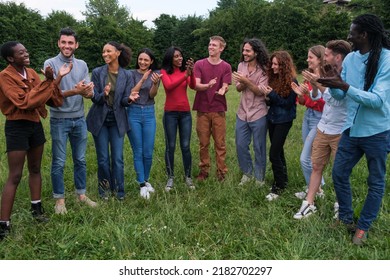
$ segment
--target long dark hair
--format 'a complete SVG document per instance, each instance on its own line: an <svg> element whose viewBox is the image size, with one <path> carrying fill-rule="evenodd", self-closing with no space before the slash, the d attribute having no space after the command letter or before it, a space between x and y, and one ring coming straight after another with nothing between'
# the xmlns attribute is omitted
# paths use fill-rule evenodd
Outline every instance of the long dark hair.
<svg viewBox="0 0 390 280"><path fill-rule="evenodd" d="M252 48L256 55L256 59L257 63L261 68L264 72L266 72L269 61L269 56L268 51L265 46L263 42L259 39L255 38L251 38L251 39L246 38L243 43L241 49L241 53L245 44L249 44ZM241 56L240 61L244 61L244 58L242 53Z"/></svg>
<svg viewBox="0 0 390 280"><path fill-rule="evenodd" d="M114 41L110 41L110 42L106 43L113 46L118 50L122 52L121 53L118 58L118 62L121 67L124 68L128 66L130 64L131 60L132 53L131 49L127 46L123 44L120 44Z"/></svg>
<svg viewBox="0 0 390 280"><path fill-rule="evenodd" d="M148 55L153 62L152 63L149 68L150 69L153 71L158 70L158 64L156 59L151 49L147 48L143 48L138 52L136 62L135 69L139 69L138 60L140 54L144 53Z"/></svg>
<svg viewBox="0 0 390 280"><path fill-rule="evenodd" d="M161 68L165 70L168 74L172 74L174 70L173 61L175 51L181 52L180 53L183 58L183 62L180 68L179 68L181 72L184 72L186 70L186 66L185 61L182 50L178 47L172 46L167 49L163 59Z"/></svg>
<svg viewBox="0 0 390 280"><path fill-rule="evenodd" d="M378 71L378 66L382 48L390 49L390 43L388 33L384 28L382 21L376 16L371 14L364 14L355 18L352 23L356 25L358 30L360 33L365 32L367 33L369 43L371 48L367 61L367 66L365 76L365 81L364 90L368 90L372 84Z"/></svg>

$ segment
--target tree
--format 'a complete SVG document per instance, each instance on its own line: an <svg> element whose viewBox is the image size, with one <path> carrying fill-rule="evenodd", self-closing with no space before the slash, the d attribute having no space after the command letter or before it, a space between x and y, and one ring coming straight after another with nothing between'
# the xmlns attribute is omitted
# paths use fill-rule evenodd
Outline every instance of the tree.
<svg viewBox="0 0 390 280"><path fill-rule="evenodd" d="M49 41L49 37L45 30L45 22L41 15L36 11L29 9L23 4L17 4L13 2L0 2L0 42L13 41L19 41L26 47L30 54L31 67L37 70L41 69L45 59L48 57L45 45ZM0 62L0 67L3 68L6 66L6 62L2 60Z"/></svg>
<svg viewBox="0 0 390 280"><path fill-rule="evenodd" d="M175 31L177 27L179 21L177 17L166 14L161 14L158 18L153 21L155 28L153 41L155 52L156 57L161 61L166 49L174 44L175 36Z"/></svg>

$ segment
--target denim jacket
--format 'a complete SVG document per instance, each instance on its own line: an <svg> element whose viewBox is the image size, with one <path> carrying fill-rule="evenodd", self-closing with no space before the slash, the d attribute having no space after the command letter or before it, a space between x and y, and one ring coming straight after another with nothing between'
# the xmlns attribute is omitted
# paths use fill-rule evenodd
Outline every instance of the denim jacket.
<svg viewBox="0 0 390 280"><path fill-rule="evenodd" d="M273 90L268 96L269 100L267 103L269 106L269 108L267 116L267 120L272 123L275 124L289 122L296 118L296 96L295 92L291 89L290 94L285 98L281 96Z"/></svg>
<svg viewBox="0 0 390 280"><path fill-rule="evenodd" d="M88 131L90 131L93 135L97 136L105 121L109 111L113 110L120 136L124 136L130 128L125 107L130 106L129 97L131 90L134 86L132 82L131 72L122 68L119 68L115 91L114 104L111 109L108 105L104 93L104 88L108 81L108 65L95 68L92 72L92 76L91 80L94 84L94 94L92 98L93 105L90 109L86 119Z"/></svg>

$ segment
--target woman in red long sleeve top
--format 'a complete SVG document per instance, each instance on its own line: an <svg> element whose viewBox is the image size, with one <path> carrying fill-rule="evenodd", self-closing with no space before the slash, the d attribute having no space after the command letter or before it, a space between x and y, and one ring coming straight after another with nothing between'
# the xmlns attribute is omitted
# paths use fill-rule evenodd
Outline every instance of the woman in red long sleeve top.
<svg viewBox="0 0 390 280"><path fill-rule="evenodd" d="M161 78L166 94L166 99L164 109L163 124L164 128L166 145L165 156L166 168L168 179L166 186L166 191L170 191L173 187L174 171L174 155L175 151L177 130L179 130L180 145L182 154L185 179L186 185L193 190L194 186L191 177L192 158L190 148L190 143L192 127L192 119L190 107L187 94L187 87L194 89L195 85L195 78L192 71L194 62L191 58L184 64L183 54L180 48L176 47L170 47L166 52L163 60L161 72L162 76Z"/></svg>

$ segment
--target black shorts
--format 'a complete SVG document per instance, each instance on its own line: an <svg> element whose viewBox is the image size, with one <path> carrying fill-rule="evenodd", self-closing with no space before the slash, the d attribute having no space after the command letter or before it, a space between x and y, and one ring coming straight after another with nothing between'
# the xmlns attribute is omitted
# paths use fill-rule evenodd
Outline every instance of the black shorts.
<svg viewBox="0 0 390 280"><path fill-rule="evenodd" d="M25 120L6 120L5 125L6 147L6 152L15 151L27 151L31 148L34 148L44 144L46 141L43 128L41 122L36 122Z"/></svg>

